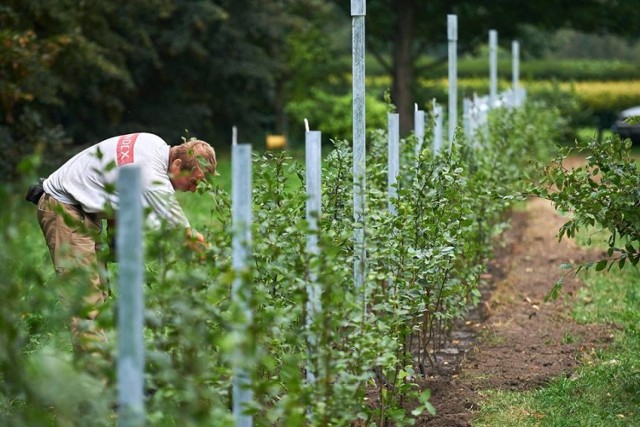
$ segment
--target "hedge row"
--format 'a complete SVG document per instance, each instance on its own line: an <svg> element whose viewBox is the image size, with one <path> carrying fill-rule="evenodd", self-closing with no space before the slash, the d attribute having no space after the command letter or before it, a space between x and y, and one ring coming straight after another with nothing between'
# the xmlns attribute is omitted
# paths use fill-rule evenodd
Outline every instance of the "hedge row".
<svg viewBox="0 0 640 427"><path fill-rule="evenodd" d="M520 61L520 77L527 80L551 80L572 81L627 80L640 79L640 64L636 63L618 60L572 59L563 60L553 59L532 60ZM458 67L458 77L463 78L486 78L489 73L489 63L487 58L469 58L459 60ZM501 77L511 79L512 64L510 58L501 57L498 62L498 72ZM447 76L447 62L434 67L426 69L426 76L430 78L443 78Z"/></svg>
<svg viewBox="0 0 640 427"><path fill-rule="evenodd" d="M231 360L242 347L256 398L251 408L256 426L287 425L410 425L428 406L428 393L419 393L419 372L427 370L453 321L464 316L469 305L478 302L477 284L490 255L492 239L504 224L505 214L523 177L536 160L547 159L550 142L555 139L559 119L557 109L532 103L520 110L496 110L491 119L490 141L484 133L471 145L460 135L453 148L435 156L427 147L416 157L414 137L402 141L396 215L387 211L386 136L384 129L372 133L367 157L366 232L368 268L362 289L353 284L352 154L348 142L338 142L325 159L319 257L306 253L304 166L285 153L254 156L254 222L249 304L254 314L248 336L235 333L233 325L243 316L229 298L232 283L229 194L217 186L201 187L211 213L209 222L194 224L212 244L204 259L184 248L179 237L166 231L146 235L147 261L145 293L147 425L233 426L230 409ZM26 239L19 208L4 210L5 227L1 229L0 274L6 279L0 297L7 309L0 311L0 424L12 420L15 425L43 425L45 419L61 425L114 425L110 410L115 394L110 358L114 350L112 340L78 366L68 363L69 351L54 340L64 329L66 313L55 301L56 289L80 289L85 276L49 280L27 260L34 255L23 251L42 241ZM308 328L306 320L308 270L314 269L322 286L322 312ZM98 321L110 337L116 333L111 299ZM313 370L315 383L306 380L305 370ZM2 192L3 200L26 203Z"/></svg>

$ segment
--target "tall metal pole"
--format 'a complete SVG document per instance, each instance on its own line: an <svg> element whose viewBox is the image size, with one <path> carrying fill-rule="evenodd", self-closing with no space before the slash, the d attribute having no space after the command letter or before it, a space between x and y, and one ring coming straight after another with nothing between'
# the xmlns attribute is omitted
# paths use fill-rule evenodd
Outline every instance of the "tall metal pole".
<svg viewBox="0 0 640 427"><path fill-rule="evenodd" d="M490 65L490 108L493 109L497 100L497 45L498 35L496 30L489 30L489 43Z"/></svg>
<svg viewBox="0 0 640 427"><path fill-rule="evenodd" d="M399 113L388 113L388 209L391 214L395 215L397 211L395 203L392 200L397 198L397 180L399 173Z"/></svg>
<svg viewBox="0 0 640 427"><path fill-rule="evenodd" d="M474 137L471 124L471 119L472 101L467 98L463 98L463 128L465 136L465 140L472 145Z"/></svg>
<svg viewBox="0 0 640 427"><path fill-rule="evenodd" d="M415 154L417 159L422 149L425 133L425 114L423 110L420 110L416 103L414 114L414 132L416 139Z"/></svg>
<svg viewBox="0 0 640 427"><path fill-rule="evenodd" d="M448 75L449 85L448 108L448 139L450 146L453 142L455 132L457 125L457 47L458 30L457 15L447 15L448 52Z"/></svg>
<svg viewBox="0 0 640 427"><path fill-rule="evenodd" d="M434 131L433 138L433 150L434 154L438 154L442 148L443 134L443 110L442 106L438 105L435 99L433 99L433 126Z"/></svg>
<svg viewBox="0 0 640 427"><path fill-rule="evenodd" d="M319 255L318 236L319 225L318 225L321 212L321 131L307 131L305 135L306 147L305 153L306 167L306 190L307 194L306 211L306 218L308 226L306 245L307 252L312 260ZM312 328L313 324L321 313L322 309L321 298L322 289L318 279L318 273L312 261L309 266L309 281L307 285L307 314L306 325L309 332L308 340L310 355L309 359L318 354L317 340ZM307 380L311 383L315 382L315 376L313 367L310 363L307 370Z"/></svg>
<svg viewBox="0 0 640 427"><path fill-rule="evenodd" d="M119 270L120 293L118 299L118 344L117 377L119 400L119 416L118 425L125 427L139 427L144 425L145 416L143 390L144 383L143 290L144 273L143 262L143 236L142 183L141 172L138 166L124 166L119 171L117 186L119 197L119 207L117 215L117 255Z"/></svg>
<svg viewBox="0 0 640 427"><path fill-rule="evenodd" d="M394 217L397 213L397 207L396 202L398 195L397 186L398 178L400 171L400 143L399 120L399 113L388 113L388 185L387 204L389 212ZM389 277L387 281L389 290L393 289L393 278Z"/></svg>
<svg viewBox="0 0 640 427"><path fill-rule="evenodd" d="M514 107L519 106L520 103L519 96L519 42L514 40L512 43L512 79L513 101Z"/></svg>
<svg viewBox="0 0 640 427"><path fill-rule="evenodd" d="M233 377L232 382L233 404L233 413L236 427L250 427L254 424L252 416L245 413L247 406L253 399L249 375L246 350L250 345L247 335L253 318L249 303L250 292L246 279L246 274L250 266L252 207L252 177L251 144L237 144L232 146L232 265L234 276L231 292L231 299L239 314L239 321L234 325L235 333L238 334L240 345L238 345L233 356Z"/></svg>
<svg viewBox="0 0 640 427"><path fill-rule="evenodd" d="M353 113L353 148L354 218L355 222L354 239L354 280L356 288L363 290L366 267L365 232L365 203L366 173L366 158L365 91L365 26L366 4L365 0L351 0L352 30L352 59Z"/></svg>

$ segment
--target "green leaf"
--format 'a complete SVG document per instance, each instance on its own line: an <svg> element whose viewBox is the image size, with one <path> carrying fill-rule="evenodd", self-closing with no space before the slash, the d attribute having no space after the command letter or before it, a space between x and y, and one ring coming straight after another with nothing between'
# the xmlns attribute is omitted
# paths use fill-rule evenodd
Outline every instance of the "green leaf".
<svg viewBox="0 0 640 427"><path fill-rule="evenodd" d="M554 285L550 291L545 296L543 301L548 302L552 300L557 300L561 289L563 284L561 280L558 280Z"/></svg>
<svg viewBox="0 0 640 427"><path fill-rule="evenodd" d="M601 271L605 269L607 265L608 261L606 260L600 260L596 265L595 270L597 271Z"/></svg>
<svg viewBox="0 0 640 427"><path fill-rule="evenodd" d="M626 260L626 258L621 258L618 263L619 269L622 269L624 267Z"/></svg>

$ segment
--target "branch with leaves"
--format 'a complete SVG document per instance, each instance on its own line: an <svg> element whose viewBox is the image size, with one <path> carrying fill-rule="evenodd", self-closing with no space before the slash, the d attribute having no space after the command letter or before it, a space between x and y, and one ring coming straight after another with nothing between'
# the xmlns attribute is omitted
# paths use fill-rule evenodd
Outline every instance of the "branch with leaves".
<svg viewBox="0 0 640 427"><path fill-rule="evenodd" d="M545 168L543 178L533 193L538 196L550 200L558 211L571 214L571 218L560 229L558 235L559 239L565 237L574 238L580 232L594 227L608 232L606 258L567 267L575 274L584 269L595 267L595 271L609 270L616 264L622 269L628 262L636 266L640 260L640 173L637 162L631 155L631 142L615 137L599 141L595 139L576 143L576 147L566 150ZM567 158L574 153L586 156L586 163L578 167L567 167ZM551 292L551 297L556 296L561 285L561 280ZM589 236L586 243L591 244L592 240Z"/></svg>

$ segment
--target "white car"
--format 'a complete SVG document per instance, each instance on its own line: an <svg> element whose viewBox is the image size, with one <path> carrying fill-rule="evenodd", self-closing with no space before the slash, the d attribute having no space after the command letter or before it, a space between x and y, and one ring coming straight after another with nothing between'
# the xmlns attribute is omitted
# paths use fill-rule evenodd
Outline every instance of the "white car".
<svg viewBox="0 0 640 427"><path fill-rule="evenodd" d="M640 106L636 106L625 110L620 113L617 119L612 126L612 131L617 134L622 138L627 138L631 139L634 145L640 145L640 121L630 125L627 121L630 117L640 116Z"/></svg>

